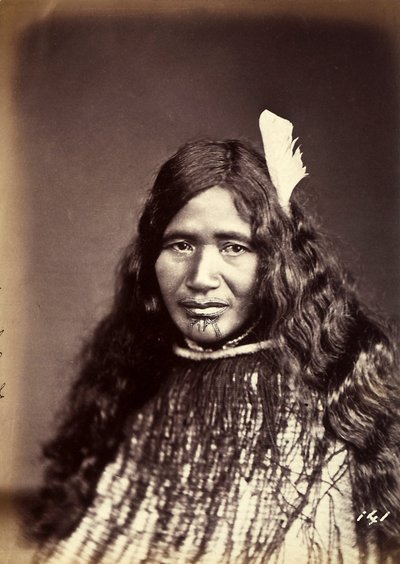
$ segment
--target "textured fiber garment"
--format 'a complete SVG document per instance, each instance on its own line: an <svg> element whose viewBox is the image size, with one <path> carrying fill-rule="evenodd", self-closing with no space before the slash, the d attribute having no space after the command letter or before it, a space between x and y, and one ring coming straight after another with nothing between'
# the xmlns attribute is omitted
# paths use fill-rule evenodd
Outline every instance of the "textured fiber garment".
<svg viewBox="0 0 400 564"><path fill-rule="evenodd" d="M107 466L98 483L95 499L71 537L52 548L45 560L54 564L82 564L100 562L107 564L171 563L233 564L262 563L308 564L376 562L374 554L362 560L355 539L355 522L349 475L349 455L344 445L327 437L322 423L323 403L318 394L291 382L286 382L270 368L267 351L261 346L242 345L226 353L203 355L184 352L178 357L159 394L132 418L126 442L121 446L114 462Z"/></svg>

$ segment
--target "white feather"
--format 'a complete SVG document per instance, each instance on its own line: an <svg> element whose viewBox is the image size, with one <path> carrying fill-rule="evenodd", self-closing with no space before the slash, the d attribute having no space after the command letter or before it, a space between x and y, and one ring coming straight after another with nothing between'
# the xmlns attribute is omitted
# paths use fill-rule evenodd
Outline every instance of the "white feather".
<svg viewBox="0 0 400 564"><path fill-rule="evenodd" d="M297 140L293 138L293 126L291 122L274 114L268 110L264 110L260 116L259 124L263 143L266 161L272 182L277 190L279 201L284 208L288 208L290 198L294 188L304 177L308 175L302 161L302 153L298 147L294 152L294 146Z"/></svg>

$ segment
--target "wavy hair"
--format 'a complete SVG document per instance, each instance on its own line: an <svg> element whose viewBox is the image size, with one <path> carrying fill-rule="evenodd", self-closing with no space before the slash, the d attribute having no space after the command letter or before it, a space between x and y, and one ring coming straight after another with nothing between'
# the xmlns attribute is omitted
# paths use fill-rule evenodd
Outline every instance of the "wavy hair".
<svg viewBox="0 0 400 564"><path fill-rule="evenodd" d="M255 330L258 338L272 340L274 369L283 375L291 375L298 382L299 398L304 384L320 391L326 407L324 421L327 432L345 442L350 453L355 512L373 509L392 513L384 525L375 529L375 539L384 551L398 547L400 532L399 421L399 380L394 348L388 331L365 311L325 237L316 229L297 201L292 199L290 216L281 208L264 159L248 145L235 140L221 141L201 140L186 144L161 167L140 218L137 237L127 250L119 269L114 303L109 315L100 323L82 355L81 371L73 386L56 436L43 450L48 466L32 526L33 536L40 541L63 539L74 530L94 497L96 484L107 463L112 460L123 439L131 414L156 393L171 361L171 344L178 336L163 304L154 269L165 228L180 209L197 194L217 185L230 191L240 214L250 222L254 244L259 256L256 309L262 313Z"/></svg>

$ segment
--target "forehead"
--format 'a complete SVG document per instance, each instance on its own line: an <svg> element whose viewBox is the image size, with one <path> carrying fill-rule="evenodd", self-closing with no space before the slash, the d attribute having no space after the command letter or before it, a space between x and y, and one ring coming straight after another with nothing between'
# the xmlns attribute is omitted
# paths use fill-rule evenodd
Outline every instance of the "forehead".
<svg viewBox="0 0 400 564"><path fill-rule="evenodd" d="M215 186L206 190L195 196L176 214L167 227L165 233L167 235L176 230L189 232L193 231L197 233L214 231L233 232L241 233L249 238L251 234L251 227L249 222L239 212L236 206L232 193L228 190L219 186Z"/></svg>

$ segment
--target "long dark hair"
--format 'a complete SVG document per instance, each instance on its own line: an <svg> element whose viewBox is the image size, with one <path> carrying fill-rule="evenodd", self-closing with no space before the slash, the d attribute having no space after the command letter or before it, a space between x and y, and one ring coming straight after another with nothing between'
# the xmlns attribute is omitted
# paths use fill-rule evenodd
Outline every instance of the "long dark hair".
<svg viewBox="0 0 400 564"><path fill-rule="evenodd" d="M48 467L35 515L33 535L39 541L64 538L74 530L94 496L96 484L107 463L112 460L122 440L131 414L157 393L162 377L171 361L171 345L178 336L162 302L154 268L165 229L176 213L196 194L216 185L228 189L233 195L237 208L250 222L254 243L259 255L257 310L263 312L255 330L259 339L271 339L275 369L282 375L292 376L298 383L317 389L325 397L325 429L347 444L351 455L354 510L377 509L392 513L375 534L379 544L391 549L398 542L400 531L399 422L398 418L399 388L394 349L386 329L365 312L345 272L336 259L328 243L294 199L289 213L280 207L264 158L243 142L202 140L186 144L161 167L139 222L137 239L128 248L120 266L114 303L110 313L99 325L82 355L82 369L71 391L67 407L55 438L44 449Z"/></svg>

